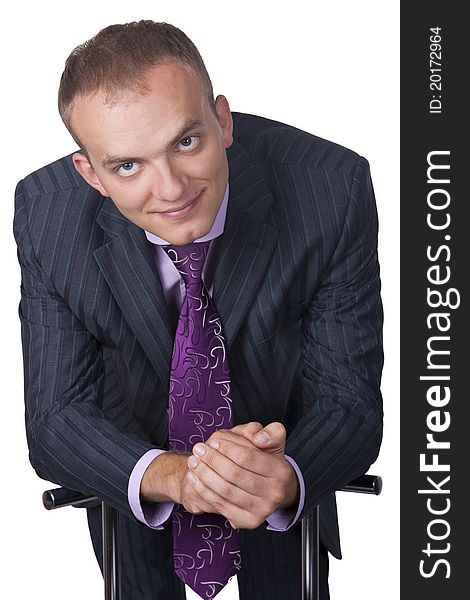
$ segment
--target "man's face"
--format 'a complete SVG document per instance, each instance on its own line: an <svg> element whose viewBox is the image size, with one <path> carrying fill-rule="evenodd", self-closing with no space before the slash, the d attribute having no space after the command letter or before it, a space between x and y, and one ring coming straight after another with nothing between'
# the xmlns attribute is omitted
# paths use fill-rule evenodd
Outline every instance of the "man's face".
<svg viewBox="0 0 470 600"><path fill-rule="evenodd" d="M73 108L71 121L73 129L88 153L88 158L78 152L73 157L76 168L89 184L111 199L121 213L138 226L174 244L187 244L207 234L212 225L223 198L228 178L226 150L232 143L232 120L228 103L222 95L216 99L216 115L210 105L206 90L198 76L189 68L174 61L151 68L145 82L149 91L142 95L129 92L107 104L104 92L78 98Z"/></svg>

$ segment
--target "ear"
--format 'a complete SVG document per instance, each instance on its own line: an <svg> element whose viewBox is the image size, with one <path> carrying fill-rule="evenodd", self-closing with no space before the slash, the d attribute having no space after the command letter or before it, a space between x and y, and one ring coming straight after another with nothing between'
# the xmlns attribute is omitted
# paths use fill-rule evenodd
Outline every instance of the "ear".
<svg viewBox="0 0 470 600"><path fill-rule="evenodd" d="M85 180L88 184L100 192L104 197L110 197L107 191L102 185L98 178L90 161L84 153L80 152L73 153L72 159L74 166L77 171Z"/></svg>
<svg viewBox="0 0 470 600"><path fill-rule="evenodd" d="M219 94L215 101L215 106L218 117L218 119L222 129L224 142L224 147L227 148L231 146L233 142L233 121L232 116L228 102L225 96Z"/></svg>

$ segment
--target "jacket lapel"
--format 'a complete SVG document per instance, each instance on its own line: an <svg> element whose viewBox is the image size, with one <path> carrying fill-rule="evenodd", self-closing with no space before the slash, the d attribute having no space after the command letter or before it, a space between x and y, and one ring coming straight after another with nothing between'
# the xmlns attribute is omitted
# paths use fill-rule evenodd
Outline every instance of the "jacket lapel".
<svg viewBox="0 0 470 600"><path fill-rule="evenodd" d="M158 373L164 385L168 387L169 371L173 340L163 291L154 260L153 248L146 238L144 231L129 221L116 209L111 200L106 200L96 222L112 237L107 243L94 251L94 256L121 310L146 354Z"/></svg>
<svg viewBox="0 0 470 600"><path fill-rule="evenodd" d="M260 168L254 165L246 151L235 141L228 151L230 175L229 180L230 195L224 232L217 253L217 263L214 276L214 300L223 325L225 335L228 345L232 345L241 324L265 275L274 250L278 235L278 228L274 226L272 214L269 212L273 199Z"/></svg>

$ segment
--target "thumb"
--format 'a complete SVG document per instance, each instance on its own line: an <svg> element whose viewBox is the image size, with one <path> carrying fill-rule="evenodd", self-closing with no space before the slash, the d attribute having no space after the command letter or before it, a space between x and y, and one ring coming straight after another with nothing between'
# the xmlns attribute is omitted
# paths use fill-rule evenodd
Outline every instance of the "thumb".
<svg viewBox="0 0 470 600"><path fill-rule="evenodd" d="M284 452L286 436L286 431L283 424L279 422L272 422L255 434L252 439L253 443L259 448L269 450L270 453L275 454Z"/></svg>

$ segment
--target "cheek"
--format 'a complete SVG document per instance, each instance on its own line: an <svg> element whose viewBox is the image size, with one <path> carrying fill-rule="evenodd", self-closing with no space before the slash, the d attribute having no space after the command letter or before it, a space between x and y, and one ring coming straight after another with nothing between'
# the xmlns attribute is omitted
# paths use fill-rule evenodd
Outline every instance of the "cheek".
<svg viewBox="0 0 470 600"><path fill-rule="evenodd" d="M204 178L213 182L217 182L224 178L228 172L226 152L222 145L216 140L212 140L210 144L206 147L205 152L200 155L194 165L195 167L193 172L197 171L199 177Z"/></svg>
<svg viewBox="0 0 470 600"><path fill-rule="evenodd" d="M129 213L137 212L145 206L148 198L148 191L144 185L140 185L138 181L128 182L128 183L115 185L108 189L111 195L111 198L116 205L122 212Z"/></svg>

